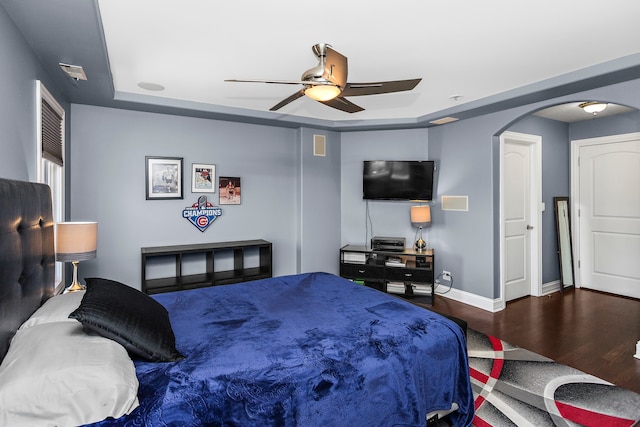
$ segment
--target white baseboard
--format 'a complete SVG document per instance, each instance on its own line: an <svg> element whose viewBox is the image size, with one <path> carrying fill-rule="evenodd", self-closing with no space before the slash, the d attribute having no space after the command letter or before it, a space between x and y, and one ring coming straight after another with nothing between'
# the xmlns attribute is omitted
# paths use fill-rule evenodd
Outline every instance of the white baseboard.
<svg viewBox="0 0 640 427"><path fill-rule="evenodd" d="M552 282L544 283L542 287L542 296L543 296L556 292L560 291L560 282L561 281L557 280Z"/></svg>
<svg viewBox="0 0 640 427"><path fill-rule="evenodd" d="M453 288L452 288L445 294L440 294L436 292L436 299L440 297L444 297L488 311L495 312L502 310L504 308L499 305L500 300L494 300L463 291ZM436 300L435 304L437 304Z"/></svg>
<svg viewBox="0 0 640 427"><path fill-rule="evenodd" d="M447 293L443 294L436 293L436 297L444 297L494 313L502 310L507 307L503 299L491 299L453 288L451 288ZM542 287L542 295L544 296L560 290L560 282L558 280L552 282L544 283Z"/></svg>

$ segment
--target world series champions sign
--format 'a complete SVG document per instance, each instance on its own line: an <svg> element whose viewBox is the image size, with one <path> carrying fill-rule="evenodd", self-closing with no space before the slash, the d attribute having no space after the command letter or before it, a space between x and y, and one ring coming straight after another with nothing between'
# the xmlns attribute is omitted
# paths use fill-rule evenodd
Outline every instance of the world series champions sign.
<svg viewBox="0 0 640 427"><path fill-rule="evenodd" d="M219 207L215 207L208 201L206 196L203 195L199 197L197 202L190 207L186 207L182 212L182 216L187 219L197 228L203 233L222 213L222 209Z"/></svg>

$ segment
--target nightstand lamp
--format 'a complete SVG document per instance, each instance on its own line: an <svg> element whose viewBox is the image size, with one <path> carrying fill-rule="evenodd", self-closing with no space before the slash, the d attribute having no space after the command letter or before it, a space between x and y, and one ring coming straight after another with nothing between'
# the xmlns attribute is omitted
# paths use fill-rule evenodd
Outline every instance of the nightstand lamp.
<svg viewBox="0 0 640 427"><path fill-rule="evenodd" d="M97 222L64 222L55 224L55 243L56 261L61 262L71 262L73 265L73 280L70 286L66 289L66 293L85 289L85 286L79 283L77 277L78 263L81 261L91 259L96 257L97 247Z"/></svg>
<svg viewBox="0 0 640 427"><path fill-rule="evenodd" d="M417 206L411 206L411 221L413 226L419 228L419 236L415 243L415 247L416 251L420 252L425 251L427 247L426 243L423 239L422 233L422 229L430 224L431 220L430 209L430 205L421 205Z"/></svg>

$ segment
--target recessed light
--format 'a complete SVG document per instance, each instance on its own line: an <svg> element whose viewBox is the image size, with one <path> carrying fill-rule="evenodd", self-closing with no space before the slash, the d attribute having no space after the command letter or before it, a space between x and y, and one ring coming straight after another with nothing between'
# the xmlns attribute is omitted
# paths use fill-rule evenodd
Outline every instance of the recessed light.
<svg viewBox="0 0 640 427"><path fill-rule="evenodd" d="M437 125L440 125L456 121L460 120L458 118L450 117L445 117L443 118L431 121L429 123Z"/></svg>
<svg viewBox="0 0 640 427"><path fill-rule="evenodd" d="M137 86L143 89L151 91L162 91L166 88L165 87L161 85L156 83L146 82L138 82Z"/></svg>

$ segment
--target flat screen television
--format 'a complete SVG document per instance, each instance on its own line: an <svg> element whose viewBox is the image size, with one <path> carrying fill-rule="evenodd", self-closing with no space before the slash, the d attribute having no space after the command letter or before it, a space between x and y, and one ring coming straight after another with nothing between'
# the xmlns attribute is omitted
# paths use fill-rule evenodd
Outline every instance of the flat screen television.
<svg viewBox="0 0 640 427"><path fill-rule="evenodd" d="M434 161L400 161L378 160L365 160L363 170L363 199L368 200L431 200L433 195Z"/></svg>

